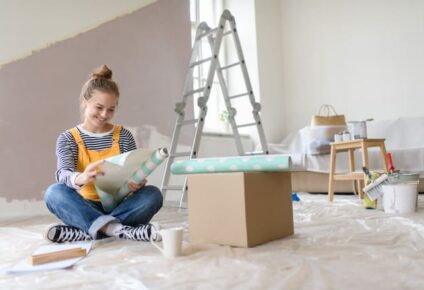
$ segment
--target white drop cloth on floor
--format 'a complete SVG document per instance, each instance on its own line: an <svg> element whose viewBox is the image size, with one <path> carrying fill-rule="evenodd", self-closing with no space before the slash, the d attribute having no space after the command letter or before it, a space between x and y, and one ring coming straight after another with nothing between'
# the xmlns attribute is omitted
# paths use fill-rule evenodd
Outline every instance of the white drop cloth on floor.
<svg viewBox="0 0 424 290"><path fill-rule="evenodd" d="M356 196L335 196L334 203L328 203L325 195L299 194L301 202L294 202L295 235L252 248L235 248L227 246L190 244L188 235L187 210L165 208L154 218L166 227L185 226L184 256L176 259L166 259L149 243L109 239L97 242L90 254L71 269L15 275L6 275L4 271L33 252L38 247L47 243L42 237L48 225L57 222L53 216L41 216L11 221L0 221L0 289L141 289L145 288L152 289L356 289L422 289L424 282L424 196L419 196L419 209L416 213L399 216L386 214L378 210L364 210Z"/></svg>

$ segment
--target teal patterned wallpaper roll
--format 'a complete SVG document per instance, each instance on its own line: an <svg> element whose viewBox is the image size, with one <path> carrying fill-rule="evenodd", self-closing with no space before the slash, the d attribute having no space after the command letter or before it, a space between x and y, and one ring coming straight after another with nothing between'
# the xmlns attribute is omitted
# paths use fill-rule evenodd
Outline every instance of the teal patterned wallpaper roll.
<svg viewBox="0 0 424 290"><path fill-rule="evenodd" d="M174 162L171 167L172 174L187 174L210 173L235 172L248 172L271 171L287 171L291 169L291 161L290 156L278 154L280 155L265 155L243 156L216 158L201 158Z"/></svg>

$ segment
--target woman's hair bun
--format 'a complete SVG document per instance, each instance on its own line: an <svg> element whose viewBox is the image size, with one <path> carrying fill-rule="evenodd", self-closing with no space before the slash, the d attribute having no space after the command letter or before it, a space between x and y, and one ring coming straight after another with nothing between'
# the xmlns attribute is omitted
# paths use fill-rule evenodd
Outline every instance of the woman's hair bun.
<svg viewBox="0 0 424 290"><path fill-rule="evenodd" d="M108 79L112 79L112 72L106 65L102 65L102 66L96 69L92 72L91 77L92 79L101 78Z"/></svg>

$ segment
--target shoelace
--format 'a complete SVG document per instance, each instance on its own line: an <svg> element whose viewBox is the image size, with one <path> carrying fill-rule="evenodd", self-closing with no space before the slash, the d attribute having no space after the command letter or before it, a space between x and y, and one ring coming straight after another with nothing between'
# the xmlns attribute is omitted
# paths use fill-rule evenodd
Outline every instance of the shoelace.
<svg viewBox="0 0 424 290"><path fill-rule="evenodd" d="M120 238L141 241L150 241L151 227L150 225L143 225L137 227L123 226L123 227L120 234Z"/></svg>
<svg viewBox="0 0 424 290"><path fill-rule="evenodd" d="M89 240L92 238L91 237L81 230L75 228L67 227L60 227L60 233L58 238L57 239L58 242L65 242L82 241Z"/></svg>

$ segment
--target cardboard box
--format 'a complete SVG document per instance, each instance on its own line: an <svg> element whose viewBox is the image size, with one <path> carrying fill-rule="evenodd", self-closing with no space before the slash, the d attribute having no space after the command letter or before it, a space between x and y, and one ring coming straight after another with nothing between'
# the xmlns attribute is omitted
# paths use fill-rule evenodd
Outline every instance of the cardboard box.
<svg viewBox="0 0 424 290"><path fill-rule="evenodd" d="M285 237L293 234L293 215L291 195L291 172L262 172L248 173L236 172L234 173L221 173L188 175L188 202L190 239L192 242L211 243L243 247L250 247L273 240Z"/></svg>

